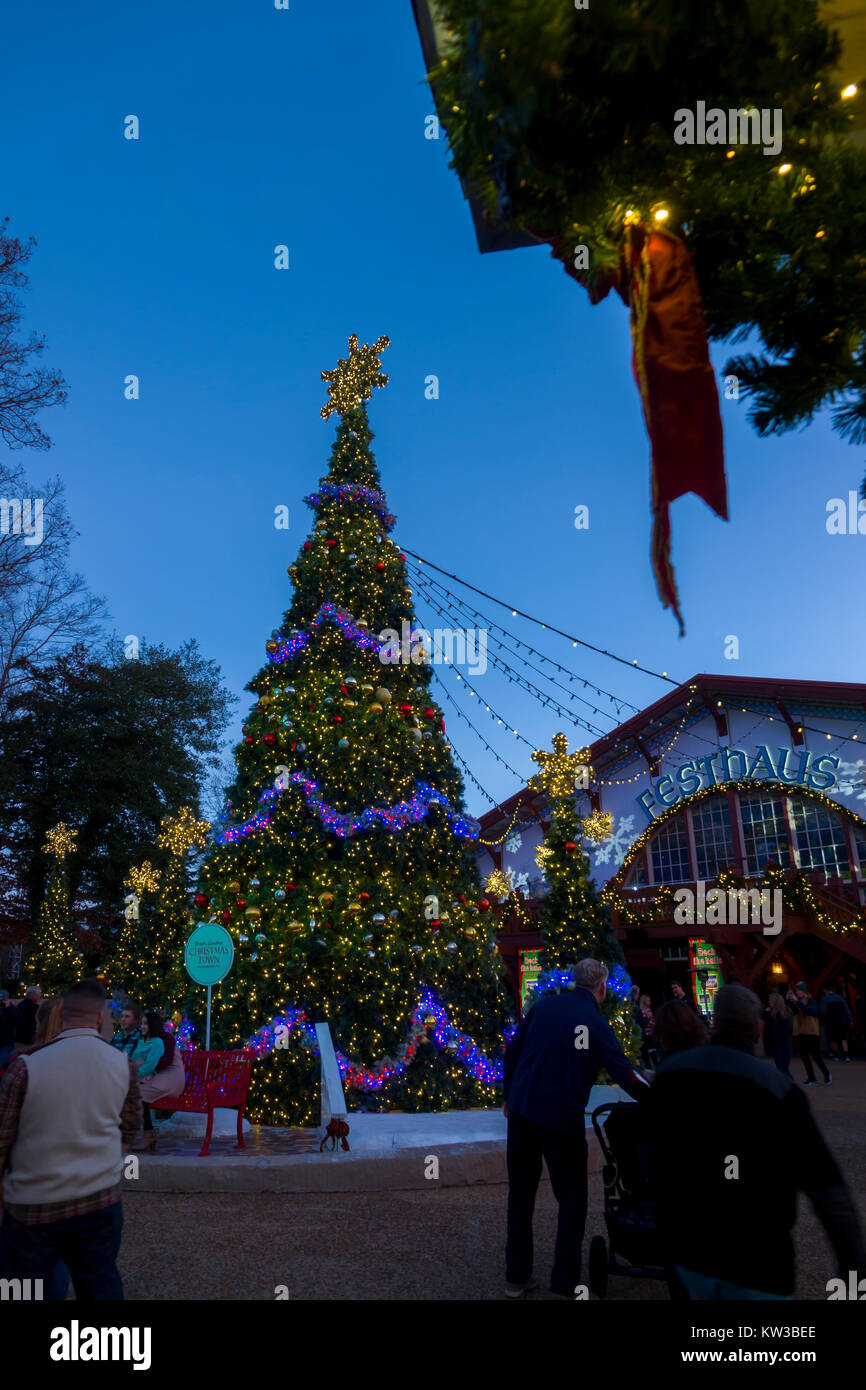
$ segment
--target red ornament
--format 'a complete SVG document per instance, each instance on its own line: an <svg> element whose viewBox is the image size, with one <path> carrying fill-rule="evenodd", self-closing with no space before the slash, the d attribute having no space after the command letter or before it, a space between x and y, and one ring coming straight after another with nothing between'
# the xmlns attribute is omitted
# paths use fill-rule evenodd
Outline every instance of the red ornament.
<svg viewBox="0 0 866 1390"><path fill-rule="evenodd" d="M336 547L337 543L336 539L328 539L326 544L329 549L332 549Z"/></svg>
<svg viewBox="0 0 866 1390"><path fill-rule="evenodd" d="M431 708L425 709L425 716L428 718L433 718L435 715L435 711Z"/></svg>
<svg viewBox="0 0 866 1390"><path fill-rule="evenodd" d="M272 733L267 733L269 734L264 735L263 742L269 746L273 746L277 742L276 735Z"/></svg>
<svg viewBox="0 0 866 1390"><path fill-rule="evenodd" d="M412 714L412 708L410 704L402 704L399 706L399 710L403 715L408 716Z"/></svg>
<svg viewBox="0 0 866 1390"><path fill-rule="evenodd" d="M201 893L197 893L194 898L194 902L196 906L201 907L205 906L208 900L206 896Z"/></svg>
<svg viewBox="0 0 866 1390"><path fill-rule="evenodd" d="M402 553L398 553L398 557L400 561L405 563L406 559L406 555Z"/></svg>
<svg viewBox="0 0 866 1390"><path fill-rule="evenodd" d="M296 885L291 882L287 882L286 885L286 891L296 891Z"/></svg>
<svg viewBox="0 0 866 1390"><path fill-rule="evenodd" d="M223 911L223 921L227 926L231 919L231 912L227 909Z"/></svg>
<svg viewBox="0 0 866 1390"><path fill-rule="evenodd" d="M490 906L489 902L486 898L481 900L479 907L480 911L485 912L489 910Z"/></svg>
<svg viewBox="0 0 866 1390"><path fill-rule="evenodd" d="M340 690L343 695L348 698L348 693L349 695L348 688L343 684L340 685Z"/></svg>
<svg viewBox="0 0 866 1390"><path fill-rule="evenodd" d="M384 572L385 568L385 563L380 561L376 563L376 570L379 572Z"/></svg>
<svg viewBox="0 0 866 1390"><path fill-rule="evenodd" d="M342 716L336 714L333 718L333 724L342 724L343 720Z"/></svg>
<svg viewBox="0 0 866 1390"><path fill-rule="evenodd" d="M564 850L567 852L573 852L576 848L576 843L572 841L569 841L564 844Z"/></svg>
<svg viewBox="0 0 866 1390"><path fill-rule="evenodd" d="M303 543L303 550L308 551L312 548L310 540Z"/></svg>
<svg viewBox="0 0 866 1390"><path fill-rule="evenodd" d="M236 905L239 910L245 909L246 904L246 898L238 898L236 901Z"/></svg>
<svg viewBox="0 0 866 1390"><path fill-rule="evenodd" d="M247 736L244 740L245 745L253 745L255 741L252 736Z"/></svg>
<svg viewBox="0 0 866 1390"><path fill-rule="evenodd" d="M440 928L441 923L438 919L431 921L431 930L434 932L438 932Z"/></svg>
<svg viewBox="0 0 866 1390"><path fill-rule="evenodd" d="M363 891L358 894L359 900L363 902L369 901L371 896L369 892Z"/></svg>

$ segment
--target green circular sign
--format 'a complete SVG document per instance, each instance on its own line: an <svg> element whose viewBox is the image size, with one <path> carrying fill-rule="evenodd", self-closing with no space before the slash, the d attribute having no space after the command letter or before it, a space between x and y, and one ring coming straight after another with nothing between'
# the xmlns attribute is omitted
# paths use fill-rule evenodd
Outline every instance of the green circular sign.
<svg viewBox="0 0 866 1390"><path fill-rule="evenodd" d="M225 928L215 923L199 923L187 939L184 955L184 964L188 974L195 983L202 985L213 985L223 980L232 967L234 952L232 938Z"/></svg>

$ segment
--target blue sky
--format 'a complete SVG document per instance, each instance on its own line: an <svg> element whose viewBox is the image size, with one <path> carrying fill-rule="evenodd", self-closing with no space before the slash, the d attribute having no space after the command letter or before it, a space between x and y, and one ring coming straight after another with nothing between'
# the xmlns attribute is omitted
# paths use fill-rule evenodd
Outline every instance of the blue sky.
<svg viewBox="0 0 866 1390"><path fill-rule="evenodd" d="M745 422L745 402L723 401L731 518L726 526L691 496L672 507L675 564L688 631L683 641L657 599L649 564L649 451L631 374L627 313L614 296L596 308L541 248L481 257L444 141L424 140L424 118L433 110L408 0L361 6L348 0L293 0L287 13L265 3L76 7L54 2L6 10L2 206L15 236L36 236L27 323L48 337L47 361L62 368L70 385L70 405L42 419L56 443L51 455L24 458L33 478L59 471L79 532L74 562L108 601L117 631L175 645L194 634L237 693L263 661L263 644L291 598L286 570L307 532L310 515L301 501L325 469L334 429L318 416L326 395L319 372L336 364L350 333L393 339L383 364L392 382L370 405L376 453L401 543L512 603L592 642L684 680L697 671L835 680L866 680L866 656L859 635L866 537L826 534L826 501L856 488L864 470L860 453L833 437L825 418L800 433L762 442ZM639 707L663 694L663 684L545 639L543 649ZM536 745L546 744L563 721L490 672L483 693ZM519 785L452 716L452 741L497 800ZM476 712L472 715L522 778L533 770L528 750ZM141 400L125 401L122 382L129 372L141 377ZM290 270L274 270L273 247L288 244ZM279 503L291 509L288 533L272 526ZM573 528L577 504L590 506L589 531ZM140 140L122 138L129 113L140 117ZM425 376L440 377L440 399L425 400ZM740 660L723 658L727 635L740 638ZM487 804L470 785L467 803L478 814Z"/></svg>

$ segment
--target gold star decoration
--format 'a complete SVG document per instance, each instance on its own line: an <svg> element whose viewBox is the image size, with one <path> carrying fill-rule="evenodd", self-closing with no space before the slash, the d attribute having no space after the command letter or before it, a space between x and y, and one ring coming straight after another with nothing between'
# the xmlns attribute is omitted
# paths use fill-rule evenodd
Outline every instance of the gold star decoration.
<svg viewBox="0 0 866 1390"><path fill-rule="evenodd" d="M579 785L584 786L593 773L589 764L590 754L588 747L571 754L567 753L568 739L563 733L557 733L553 739L553 751L537 750L532 753L532 760L540 764L543 770L532 778L532 783L544 789L556 800L571 797Z"/></svg>
<svg viewBox="0 0 866 1390"><path fill-rule="evenodd" d="M357 335L352 335L348 340L349 358L339 359L337 369L321 373L322 380L328 383L329 400L321 410L321 417L327 421L333 412L344 415L362 401L369 399L374 388L387 386L389 377L381 371L380 354L391 345L388 336L382 336L372 345L366 344L359 346Z"/></svg>
<svg viewBox="0 0 866 1390"><path fill-rule="evenodd" d="M494 869L487 878L485 885L486 892L491 896L500 900L509 896L512 891L511 881L508 875L501 869Z"/></svg>
<svg viewBox="0 0 866 1390"><path fill-rule="evenodd" d="M78 831L62 821L51 830L47 833L44 851L47 855L51 855L58 858L64 858L75 850Z"/></svg>
<svg viewBox="0 0 866 1390"><path fill-rule="evenodd" d="M612 831L613 821L612 813L595 810L584 820L583 829L584 835L589 839L599 843L608 838Z"/></svg>
<svg viewBox="0 0 866 1390"><path fill-rule="evenodd" d="M141 865L131 868L123 885L140 898L149 893L155 893L159 887L159 875L149 861L144 861Z"/></svg>
<svg viewBox="0 0 866 1390"><path fill-rule="evenodd" d="M163 818L161 832L157 842L160 848L167 848L172 854L183 855L195 848L201 849L206 846L210 823L205 820L199 820L190 807L184 807L177 815Z"/></svg>

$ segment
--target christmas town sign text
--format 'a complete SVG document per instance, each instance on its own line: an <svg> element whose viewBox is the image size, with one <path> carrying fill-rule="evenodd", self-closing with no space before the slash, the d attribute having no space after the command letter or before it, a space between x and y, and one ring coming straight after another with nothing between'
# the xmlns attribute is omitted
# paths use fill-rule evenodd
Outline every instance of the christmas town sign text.
<svg viewBox="0 0 866 1390"><path fill-rule="evenodd" d="M664 809L703 790L729 782L753 781L757 782L772 781L789 783L827 792L836 784L836 772L840 759L831 755L813 756L811 751L779 747L773 755L767 745L758 745L752 754L738 748L723 747L715 752L686 762L673 773L651 782L650 788L636 798L650 822Z"/></svg>

